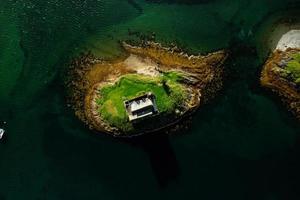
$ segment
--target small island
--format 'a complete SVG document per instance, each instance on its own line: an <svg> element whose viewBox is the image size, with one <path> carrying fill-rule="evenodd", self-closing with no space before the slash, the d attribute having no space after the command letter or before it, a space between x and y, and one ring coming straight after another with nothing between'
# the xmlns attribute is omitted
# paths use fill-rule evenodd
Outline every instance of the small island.
<svg viewBox="0 0 300 200"><path fill-rule="evenodd" d="M169 129L180 129L180 123L189 116L201 105L207 102L216 95L216 92L220 90L222 85L223 66L228 54L223 50L203 56L199 55L189 55L174 45L167 48L158 43L150 42L144 42L140 45L135 46L124 42L121 45L123 49L123 55L117 58L106 60L97 58L90 53L80 56L72 61L66 80L66 85L68 92L69 105L73 108L77 117L90 127L89 128L98 132L104 132L116 136L130 137L146 133L154 132Z"/></svg>
<svg viewBox="0 0 300 200"><path fill-rule="evenodd" d="M262 86L270 89L279 95L282 100L287 106L290 111L295 114L300 121L300 30L292 30L287 33L283 35L278 44L275 50L268 59L263 68L261 75L261 82Z"/></svg>

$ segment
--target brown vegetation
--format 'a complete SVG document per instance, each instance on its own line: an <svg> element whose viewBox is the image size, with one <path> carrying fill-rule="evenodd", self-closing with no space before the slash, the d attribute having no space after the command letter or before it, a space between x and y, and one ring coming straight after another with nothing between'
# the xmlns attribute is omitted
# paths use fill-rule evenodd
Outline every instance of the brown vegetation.
<svg viewBox="0 0 300 200"><path fill-rule="evenodd" d="M222 86L222 67L228 54L224 51L221 51L204 56L197 56L189 55L183 52L176 47L170 48L164 48L159 43L148 42L140 46L132 46L123 42L124 52L123 56L110 61L106 61L96 58L90 54L82 56L74 60L71 64L66 84L68 91L69 103L75 111L76 116L88 125L92 129L97 131L106 132L115 135L124 135L115 127L111 127L110 124L102 120L98 112L98 106L95 101L99 96L99 88L107 84L111 84L117 81L120 76L132 73L145 73L154 74L153 69L160 73L170 71L181 71L188 75L185 80L186 88L191 91L190 108L182 118L188 116L200 106L201 102L207 102L210 98L214 97L216 93ZM178 124L179 118L171 122L167 120L166 124L162 127L155 127L156 130L172 125ZM133 62L137 62L136 67ZM134 59L128 60L134 56Z"/></svg>
<svg viewBox="0 0 300 200"><path fill-rule="evenodd" d="M270 89L274 92L279 95L282 100L287 106L290 111L294 113L299 120L300 120L300 92L296 85L292 82L283 77L278 73L278 69L280 69L280 67L282 60L287 59L293 54L300 51L299 49L288 49L285 51L275 51L269 58L264 66L263 70L261 74L261 82L262 86L263 86Z"/></svg>

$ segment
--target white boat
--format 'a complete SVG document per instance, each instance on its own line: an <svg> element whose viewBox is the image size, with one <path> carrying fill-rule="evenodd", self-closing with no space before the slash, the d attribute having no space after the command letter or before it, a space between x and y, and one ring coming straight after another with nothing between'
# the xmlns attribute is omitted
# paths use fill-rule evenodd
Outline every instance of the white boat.
<svg viewBox="0 0 300 200"><path fill-rule="evenodd" d="M5 130L0 128L0 141L3 137L5 132Z"/></svg>

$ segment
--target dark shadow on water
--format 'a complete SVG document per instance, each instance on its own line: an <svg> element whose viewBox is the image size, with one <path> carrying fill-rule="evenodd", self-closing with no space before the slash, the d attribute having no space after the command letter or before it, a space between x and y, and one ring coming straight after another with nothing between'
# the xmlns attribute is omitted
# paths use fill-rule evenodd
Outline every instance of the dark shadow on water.
<svg viewBox="0 0 300 200"><path fill-rule="evenodd" d="M176 180L180 172L176 156L170 143L169 137L166 133L160 132L161 133L148 134L140 136L135 138L125 139L126 142L142 149L146 152L149 157L152 169L156 177L158 184L163 188L167 186L169 182Z"/></svg>
<svg viewBox="0 0 300 200"><path fill-rule="evenodd" d="M130 195L137 190L147 190L153 176L146 171L152 170L160 190L165 188L168 184L176 179L180 172L177 160L168 135L164 133L149 134L131 138L116 138L103 134L90 131L75 117L73 111L66 107L66 103L63 95L64 91L59 84L54 84L49 86L49 90L57 91L58 96L49 96L47 92L41 99L47 99L45 107L49 111L42 116L44 131L44 153L51 164L50 169L55 174L61 174L69 183L76 183L77 180L89 178L89 182L97 182L100 180L110 188L118 188L118 191ZM47 187L49 191L54 190L59 191L67 195L69 191L60 191L63 186L55 184L57 180L52 180ZM148 158L139 158L139 151L145 152ZM132 149L137 149L138 151L132 154ZM148 168L149 165L146 159L149 159L151 166ZM124 188L124 182L128 187ZM81 190L89 190L88 187ZM79 200L80 196L74 198ZM135 188L134 190L129 188Z"/></svg>

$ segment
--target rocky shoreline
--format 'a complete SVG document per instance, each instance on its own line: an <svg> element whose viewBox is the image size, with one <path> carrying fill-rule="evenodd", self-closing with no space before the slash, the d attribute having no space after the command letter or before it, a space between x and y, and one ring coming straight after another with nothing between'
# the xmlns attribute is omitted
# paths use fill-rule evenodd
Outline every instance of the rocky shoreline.
<svg viewBox="0 0 300 200"><path fill-rule="evenodd" d="M140 46L135 46L125 43L121 43L124 50L123 55L112 60L104 60L97 58L89 53L74 59L71 63L65 83L68 93L68 102L75 112L75 115L91 129L100 132L104 132L116 136L128 136L127 134L114 127L108 122L102 119L98 112L99 108L95 101L99 96L99 90L102 86L116 82L120 76L128 74L142 74L153 75L160 73L171 71L180 71L186 74L184 85L190 92L191 96L186 108L181 115L173 119L166 118L161 124L144 130L139 130L129 135L131 136L151 132L164 130L168 131L181 129L180 122L196 110L201 105L207 102L214 97L217 91L221 89L222 85L222 80L223 66L228 54L224 51L219 51L205 56L197 55L189 55L176 47L167 48L158 43L150 42L145 42ZM186 129L185 123L182 124Z"/></svg>
<svg viewBox="0 0 300 200"><path fill-rule="evenodd" d="M278 50L274 51L265 64L262 71L261 76L261 82L262 86L270 89L274 92L279 95L281 99L290 111L300 120L300 89L298 85L285 78L281 75L282 71L282 67L285 65L286 61L290 59L291 55L296 53L300 53L300 49L288 48L284 51Z"/></svg>

